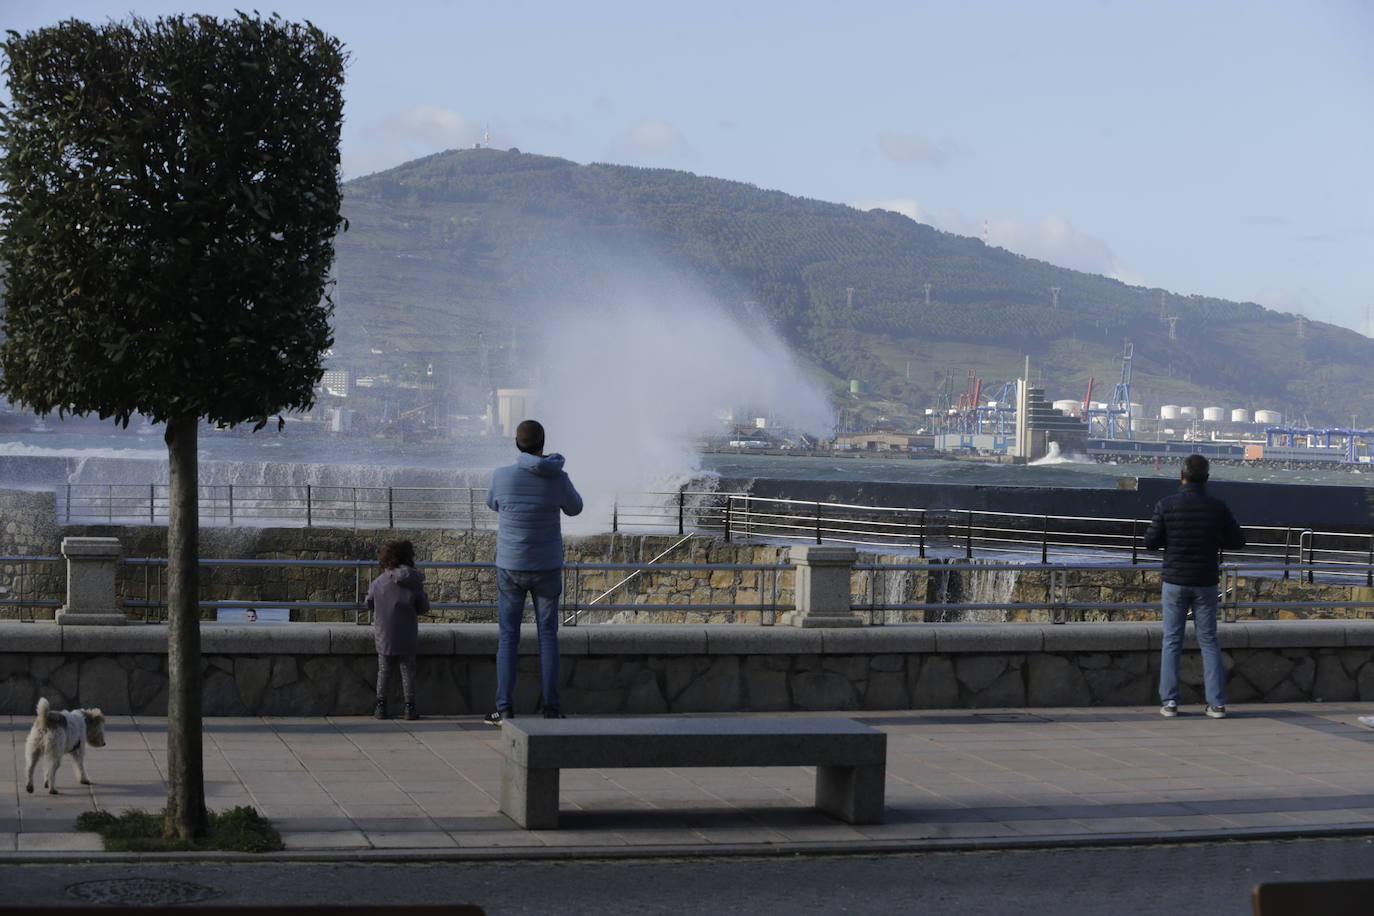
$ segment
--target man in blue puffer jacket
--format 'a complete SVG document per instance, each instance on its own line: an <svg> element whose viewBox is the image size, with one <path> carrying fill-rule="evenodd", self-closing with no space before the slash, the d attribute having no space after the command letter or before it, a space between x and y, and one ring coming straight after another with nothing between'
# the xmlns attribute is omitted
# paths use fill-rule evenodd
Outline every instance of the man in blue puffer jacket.
<svg viewBox="0 0 1374 916"><path fill-rule="evenodd" d="M1163 637L1159 686L1162 716L1172 717L1178 714L1178 666L1189 607L1193 610L1197 642L1202 653L1207 717L1220 718L1226 717L1226 672L1217 640L1218 564L1220 550L1245 547L1245 537L1225 502L1204 492L1209 475L1209 461L1196 453L1185 458L1181 474L1180 491L1159 501L1143 540L1147 549L1163 549L1162 584Z"/></svg>
<svg viewBox="0 0 1374 916"><path fill-rule="evenodd" d="M582 512L583 502L564 469L564 457L558 453L543 455L545 432L540 422L525 419L516 428L516 445L520 453L515 464L496 469L487 496L487 506L498 513L499 523L496 552L499 634L497 657L496 710L485 717L487 724L498 725L512 716L521 624L527 594L533 598L540 654L543 716L560 719L558 621L562 582L563 551L560 512L572 517Z"/></svg>

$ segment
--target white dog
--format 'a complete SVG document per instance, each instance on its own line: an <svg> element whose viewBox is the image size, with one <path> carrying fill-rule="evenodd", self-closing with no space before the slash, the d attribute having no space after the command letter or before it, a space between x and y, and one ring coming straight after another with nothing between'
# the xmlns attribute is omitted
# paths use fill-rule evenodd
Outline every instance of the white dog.
<svg viewBox="0 0 1374 916"><path fill-rule="evenodd" d="M55 777L63 754L70 754L73 758L81 784L89 785L84 761L86 745L101 747L105 746L104 729L104 717L100 709L80 709L72 711L51 712L48 699L39 698L36 709L36 718L26 741L27 773L26 792L33 793L33 774L41 758L46 766L44 785L51 794L56 794Z"/></svg>

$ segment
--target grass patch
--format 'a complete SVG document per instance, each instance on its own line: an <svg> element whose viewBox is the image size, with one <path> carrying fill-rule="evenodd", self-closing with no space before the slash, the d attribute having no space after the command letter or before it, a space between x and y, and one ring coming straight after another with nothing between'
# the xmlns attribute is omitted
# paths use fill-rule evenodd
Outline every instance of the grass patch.
<svg viewBox="0 0 1374 916"><path fill-rule="evenodd" d="M285 848L279 833L268 820L251 807L241 806L222 812L208 812L208 824L206 834L194 841L163 837L164 812L150 813L135 808L118 815L105 811L90 811L80 814L76 821L76 830L99 833L106 851L122 852L199 851L209 850L252 853L278 851Z"/></svg>

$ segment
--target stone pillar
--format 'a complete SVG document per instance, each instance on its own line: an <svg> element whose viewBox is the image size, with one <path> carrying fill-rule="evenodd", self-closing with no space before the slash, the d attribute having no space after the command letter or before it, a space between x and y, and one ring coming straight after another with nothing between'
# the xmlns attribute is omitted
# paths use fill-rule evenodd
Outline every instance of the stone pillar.
<svg viewBox="0 0 1374 916"><path fill-rule="evenodd" d="M56 622L60 625L123 625L128 622L116 603L115 571L120 552L120 544L117 538L92 537L65 537L62 542L62 553L67 561L67 604L56 613Z"/></svg>
<svg viewBox="0 0 1374 916"><path fill-rule="evenodd" d="M862 627L862 620L851 611L850 586L852 569L857 557L856 549L848 547L811 545L790 547L789 552L790 562L795 566L795 610L783 615L781 623L797 627Z"/></svg>

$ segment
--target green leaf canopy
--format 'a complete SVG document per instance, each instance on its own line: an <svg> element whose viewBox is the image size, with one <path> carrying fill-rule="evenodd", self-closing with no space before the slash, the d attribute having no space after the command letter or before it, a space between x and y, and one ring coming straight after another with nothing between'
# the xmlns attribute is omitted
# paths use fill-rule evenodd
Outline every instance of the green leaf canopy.
<svg viewBox="0 0 1374 916"><path fill-rule="evenodd" d="M135 411L156 420L192 415L231 425L310 405L331 337L327 278L334 257L333 238L341 225L338 150L345 55L340 42L314 27L240 15L233 19L193 16L95 26L74 20L23 35L10 31L2 45L13 103L0 116L0 259L6 286L0 364L0 392L41 412L95 414L126 423Z"/></svg>

